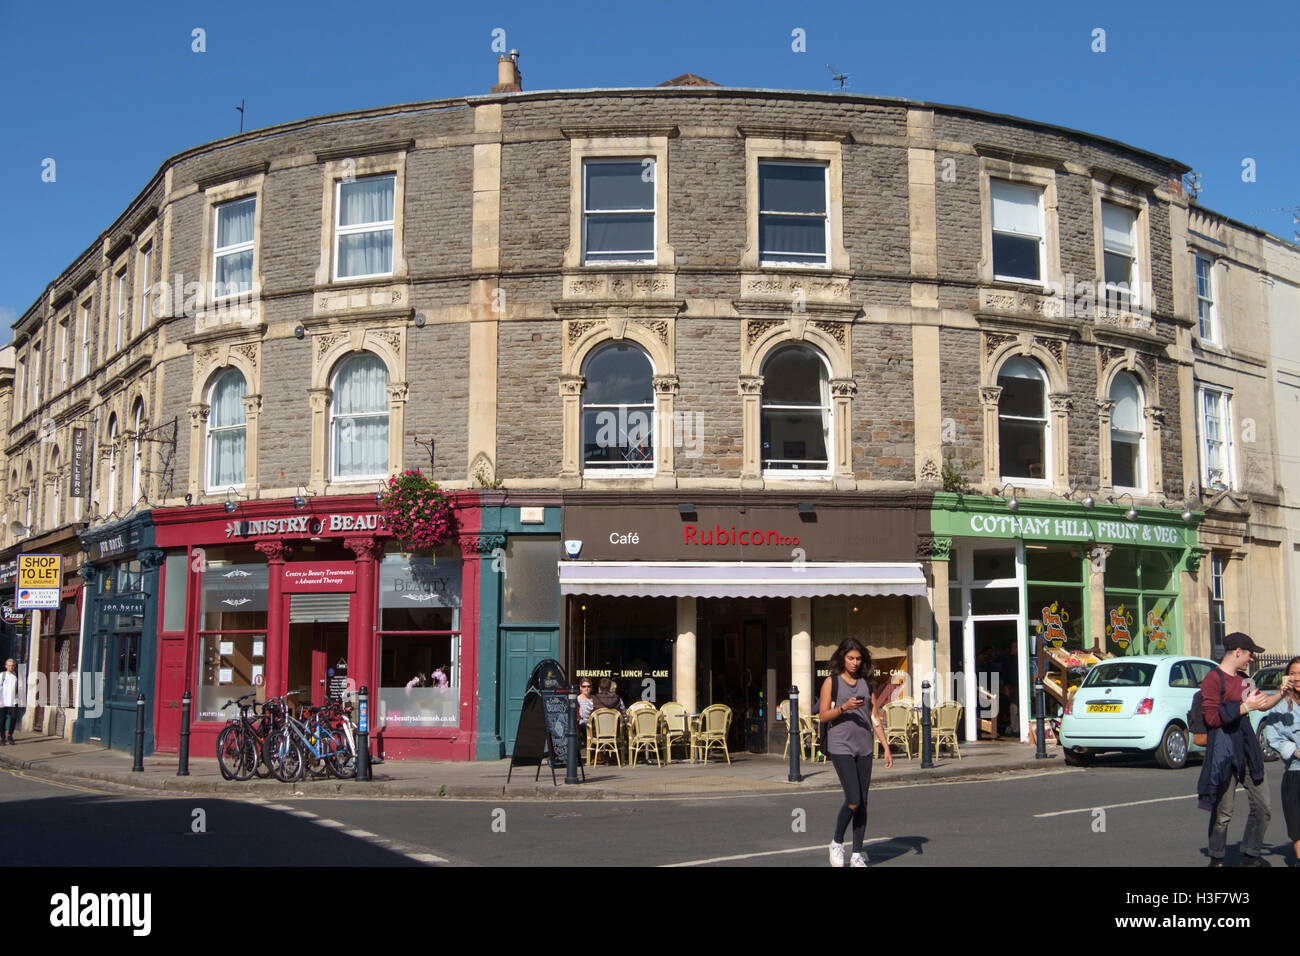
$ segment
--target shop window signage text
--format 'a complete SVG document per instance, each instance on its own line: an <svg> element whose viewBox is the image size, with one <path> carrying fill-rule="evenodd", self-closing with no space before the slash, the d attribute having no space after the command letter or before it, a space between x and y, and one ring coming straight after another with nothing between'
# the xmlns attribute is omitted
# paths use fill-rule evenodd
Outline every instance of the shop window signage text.
<svg viewBox="0 0 1300 956"><path fill-rule="evenodd" d="M1035 537L1082 540L1099 539L1122 542L1144 542L1175 546L1182 544L1180 528L1119 521L984 514L972 514L970 518L970 531L979 534L1018 537Z"/></svg>
<svg viewBox="0 0 1300 956"><path fill-rule="evenodd" d="M282 535L332 533L359 530L378 530L386 527L379 514L332 514L324 516L301 515L281 518L229 521L226 526L226 538L262 535L284 536Z"/></svg>
<svg viewBox="0 0 1300 956"><path fill-rule="evenodd" d="M751 546L772 545L797 547L800 539L796 536L787 536L774 529L738 529L733 524L729 530L716 523L714 529L702 530L693 525L688 524L683 527L684 545L706 545L727 546L734 545Z"/></svg>

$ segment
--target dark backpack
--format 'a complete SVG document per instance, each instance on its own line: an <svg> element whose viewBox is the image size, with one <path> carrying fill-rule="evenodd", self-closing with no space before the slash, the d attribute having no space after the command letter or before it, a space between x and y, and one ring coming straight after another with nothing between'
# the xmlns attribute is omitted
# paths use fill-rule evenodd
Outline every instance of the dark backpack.
<svg viewBox="0 0 1300 956"><path fill-rule="evenodd" d="M819 721L818 728L818 747L821 754L828 755L828 732L830 725L837 721ZM839 680L833 675L827 679L832 680L832 708L837 706L838 690Z"/></svg>
<svg viewBox="0 0 1300 956"><path fill-rule="evenodd" d="M1200 746L1204 746L1207 740L1208 728L1204 717L1203 696L1202 691L1198 689L1192 700L1191 706L1187 716L1187 723L1189 731L1193 737L1193 742ZM1226 679L1221 668L1215 667L1215 671L1219 676L1221 687L1221 700L1226 691Z"/></svg>

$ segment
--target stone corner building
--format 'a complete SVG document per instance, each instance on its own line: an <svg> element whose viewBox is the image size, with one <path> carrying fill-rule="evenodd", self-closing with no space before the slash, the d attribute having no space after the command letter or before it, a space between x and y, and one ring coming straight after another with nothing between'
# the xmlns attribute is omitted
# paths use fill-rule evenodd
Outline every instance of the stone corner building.
<svg viewBox="0 0 1300 956"><path fill-rule="evenodd" d="M369 687L379 747L388 755L488 759L510 752L527 674L540 659L557 656L575 675L616 679L624 698L731 706L735 746L767 747L792 684L807 705L833 647L852 634L869 646L884 679L908 695L923 676L966 704L966 737L978 734L979 684L1001 672L1014 734L1027 734L1029 660L1038 630L1069 647L1140 653L1209 652L1196 423L1195 278L1181 163L1099 137L977 110L855 95L730 89L691 74L650 89L524 92L514 61L502 57L495 93L307 119L202 145L168 159L131 204L17 321L6 461L6 557L43 545L67 554L64 606L32 615L30 671L78 676L59 709L65 732L124 746L137 693L148 697L150 747L176 747L181 693L192 692L198 754L222 725L226 699L300 691L302 700ZM453 494L459 530L435 555L402 552L377 517L374 492L389 474L420 466Z"/></svg>

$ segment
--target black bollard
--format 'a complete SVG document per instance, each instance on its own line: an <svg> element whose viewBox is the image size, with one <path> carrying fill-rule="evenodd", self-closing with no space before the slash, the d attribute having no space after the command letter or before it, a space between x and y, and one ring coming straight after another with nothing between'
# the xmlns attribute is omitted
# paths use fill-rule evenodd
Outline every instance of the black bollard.
<svg viewBox="0 0 1300 956"><path fill-rule="evenodd" d="M191 705L191 694L187 689L182 696L182 705L180 741L178 776L189 776L188 766L190 735Z"/></svg>
<svg viewBox="0 0 1300 956"><path fill-rule="evenodd" d="M930 701L929 697L931 685L929 681L923 681L922 686L921 752L921 769L928 769L933 768L932 730Z"/></svg>
<svg viewBox="0 0 1300 956"><path fill-rule="evenodd" d="M372 780L368 738L369 734L369 707L368 690L364 685L359 690L358 702L357 769L356 780L368 782Z"/></svg>
<svg viewBox="0 0 1300 956"><path fill-rule="evenodd" d="M789 692L789 719L788 723L790 764L788 782L801 782L800 762L802 742L802 736L799 718L799 689L797 685L792 685Z"/></svg>
<svg viewBox="0 0 1300 956"><path fill-rule="evenodd" d="M566 769L565 784L578 784L578 742L577 719L577 705L578 689L571 685L568 692L568 714L566 726Z"/></svg>
<svg viewBox="0 0 1300 956"><path fill-rule="evenodd" d="M1035 698L1037 714L1036 721L1037 741L1035 759L1045 759L1049 756L1046 751L1045 740L1045 719L1044 715L1045 705L1043 683L1039 680L1035 680Z"/></svg>
<svg viewBox="0 0 1300 956"><path fill-rule="evenodd" d="M144 772L143 762L145 711L146 699L144 693L139 693L137 700L136 725L134 751L133 772Z"/></svg>

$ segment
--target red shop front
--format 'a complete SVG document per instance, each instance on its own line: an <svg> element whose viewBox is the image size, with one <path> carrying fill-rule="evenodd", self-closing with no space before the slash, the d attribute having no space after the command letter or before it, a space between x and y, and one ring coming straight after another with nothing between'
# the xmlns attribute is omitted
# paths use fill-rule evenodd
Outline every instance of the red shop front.
<svg viewBox="0 0 1300 956"><path fill-rule="evenodd" d="M181 696L187 689L192 695L191 754L204 757L214 752L216 735L236 710L223 705L243 695L289 696L293 702L320 704L327 695L353 694L365 686L371 697L373 749L384 756L472 760L477 679L479 564L475 547L480 520L476 494L452 494L458 534L438 550L413 553L403 550L383 524L373 496L311 497L301 509L291 500L242 502L232 515L220 504L153 511L157 546L164 550L156 720L157 750L176 751L179 745Z"/></svg>

